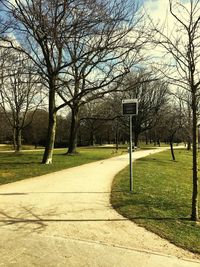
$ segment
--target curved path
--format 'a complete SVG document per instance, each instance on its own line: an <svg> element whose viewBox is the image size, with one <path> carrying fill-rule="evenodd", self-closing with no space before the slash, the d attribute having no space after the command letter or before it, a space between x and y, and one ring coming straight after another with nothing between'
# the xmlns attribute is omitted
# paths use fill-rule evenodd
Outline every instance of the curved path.
<svg viewBox="0 0 200 267"><path fill-rule="evenodd" d="M154 234L149 232L126 219L113 210L109 201L111 184L114 175L128 165L128 154L88 164L50 174L6 185L0 186L0 266L12 266L27 267L31 266L52 267L59 266L80 267L84 266L99 267L146 267L160 267L164 266L171 267L200 267L200 259L196 256L173 245ZM139 158L163 149L133 152L133 159Z"/></svg>

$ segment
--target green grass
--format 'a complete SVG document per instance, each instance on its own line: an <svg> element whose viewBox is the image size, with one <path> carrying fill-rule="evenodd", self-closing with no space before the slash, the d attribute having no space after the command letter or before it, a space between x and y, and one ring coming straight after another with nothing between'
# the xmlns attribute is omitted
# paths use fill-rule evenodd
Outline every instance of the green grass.
<svg viewBox="0 0 200 267"><path fill-rule="evenodd" d="M82 148L78 149L79 154L72 156L67 156L63 154L66 153L66 149L64 150L59 149L54 151L53 164L47 165L40 164L43 156L43 151L36 151L32 152L28 151L18 154L10 152L9 153L3 152L0 153L0 184L4 184L9 183L28 178L53 172L72 167L91 162L95 161L100 160L114 156L119 155L125 150L120 149L117 154L113 148L88 148Z"/></svg>
<svg viewBox="0 0 200 267"><path fill-rule="evenodd" d="M134 188L134 192L132 195L129 191L129 170L127 167L115 177L112 188L111 202L114 208L121 214L126 217L143 226L147 229L167 239L173 243L179 246L194 252L200 253L200 224L190 221L191 209L192 179L192 153L185 150L177 150L175 152L177 160L174 163L171 159L170 151L167 151L143 158L138 160L133 165Z"/></svg>
<svg viewBox="0 0 200 267"><path fill-rule="evenodd" d="M159 146L157 143L155 147L153 142L151 143L145 144L147 143L143 142L140 141L138 145L139 148L142 149L146 149L159 148ZM161 142L160 145L160 147L169 147L169 144L167 144L163 142ZM176 147L176 144L174 144L174 147ZM183 144L178 144L181 145Z"/></svg>
<svg viewBox="0 0 200 267"><path fill-rule="evenodd" d="M14 150L13 145L7 144L0 144L0 152L3 151L12 151ZM31 145L22 145L22 150L34 150L35 148L35 146ZM42 147L38 146L37 149L42 149L45 147Z"/></svg>

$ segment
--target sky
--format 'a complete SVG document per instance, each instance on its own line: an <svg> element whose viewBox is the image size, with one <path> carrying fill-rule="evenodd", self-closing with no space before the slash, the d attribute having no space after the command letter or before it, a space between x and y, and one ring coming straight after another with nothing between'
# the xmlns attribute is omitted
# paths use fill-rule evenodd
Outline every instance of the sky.
<svg viewBox="0 0 200 267"><path fill-rule="evenodd" d="M145 8L152 17L155 18L162 19L166 12L168 5L168 1L166 0L144 0L144 2L143 4Z"/></svg>
<svg viewBox="0 0 200 267"><path fill-rule="evenodd" d="M177 31L177 27L178 23L170 13L169 6L169 1L167 0L142 0L143 2L143 7L145 11L153 22L155 26L158 22L160 27L163 26L162 31L163 34L170 36L171 32L176 38ZM186 19L187 16L183 9L177 9L177 6L174 6L173 10L180 18L180 14L181 14L181 21L182 19ZM188 8L189 6L190 0L172 0L172 4L180 3L184 5L184 7ZM156 55L156 51L154 50L154 51ZM193 1L197 1L199 0L195 0Z"/></svg>
<svg viewBox="0 0 200 267"><path fill-rule="evenodd" d="M167 18L169 23L171 22L169 20L172 20L172 18L169 14L169 0L141 0L142 2L145 9L151 17L155 20L165 21L163 20ZM173 0L172 2L174 3L179 2L185 6L189 6L190 0ZM195 3L196 0L194 0Z"/></svg>
<svg viewBox="0 0 200 267"><path fill-rule="evenodd" d="M180 25L174 18L170 13L169 6L169 0L142 0L144 1L143 5L146 12L150 16L153 21L155 26L158 21L160 25L165 25L162 29L162 33L170 38L175 44L175 40L178 40L179 44L178 48L182 51L183 55L185 55L188 42L188 37L185 30L180 30ZM191 0L172 0L173 8L173 12L178 15L178 17L188 25L189 13L191 5ZM168 64L168 62L174 66L176 61L172 58L171 53L165 53L164 49L157 47L156 48L148 51L153 56L159 60L157 61ZM199 44L200 40L200 23L196 33L195 32L196 39L194 42L195 52L197 57L196 60L196 69L195 79L200 80L200 61L199 63L200 55L200 48ZM200 14L200 0L193 0L193 4L198 3L195 10L196 12L194 16L194 21L196 21ZM182 72L180 67L178 68L179 72L177 72L175 67L170 70L172 70L174 75L178 78ZM177 3L182 3L183 8L178 7ZM186 67L183 68L186 70ZM183 57L180 58L183 59Z"/></svg>

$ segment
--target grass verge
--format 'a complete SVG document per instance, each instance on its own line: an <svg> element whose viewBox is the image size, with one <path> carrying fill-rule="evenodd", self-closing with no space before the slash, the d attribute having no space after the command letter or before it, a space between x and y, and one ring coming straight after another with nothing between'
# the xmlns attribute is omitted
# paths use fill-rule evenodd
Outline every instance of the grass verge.
<svg viewBox="0 0 200 267"><path fill-rule="evenodd" d="M71 156L63 155L67 151L63 149L55 150L53 158L53 164L47 165L40 164L43 156L43 151L27 151L19 154L8 152L10 153L2 152L0 154L0 185L13 182L24 179L49 173L72 167L73 167L87 163L104 159L119 155L127 151L123 149L119 149L117 154L113 148L78 148L78 154Z"/></svg>
<svg viewBox="0 0 200 267"><path fill-rule="evenodd" d="M176 150L176 156L177 160L174 163L171 159L170 151L166 151L140 159L133 163L134 188L134 192L132 195L129 191L129 170L127 167L115 177L112 187L111 202L113 206L119 213L140 225L166 239L180 247L184 248L196 253L200 253L200 224L190 221L191 207L192 181L192 153L185 150Z"/></svg>

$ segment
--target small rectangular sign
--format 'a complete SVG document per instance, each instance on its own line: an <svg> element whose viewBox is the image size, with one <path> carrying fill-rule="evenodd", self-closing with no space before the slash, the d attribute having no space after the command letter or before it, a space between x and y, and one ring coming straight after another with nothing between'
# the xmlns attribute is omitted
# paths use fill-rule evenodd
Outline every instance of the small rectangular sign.
<svg viewBox="0 0 200 267"><path fill-rule="evenodd" d="M126 100L122 100L122 111L123 115L137 115L138 113L138 100L136 99L124 99Z"/></svg>

